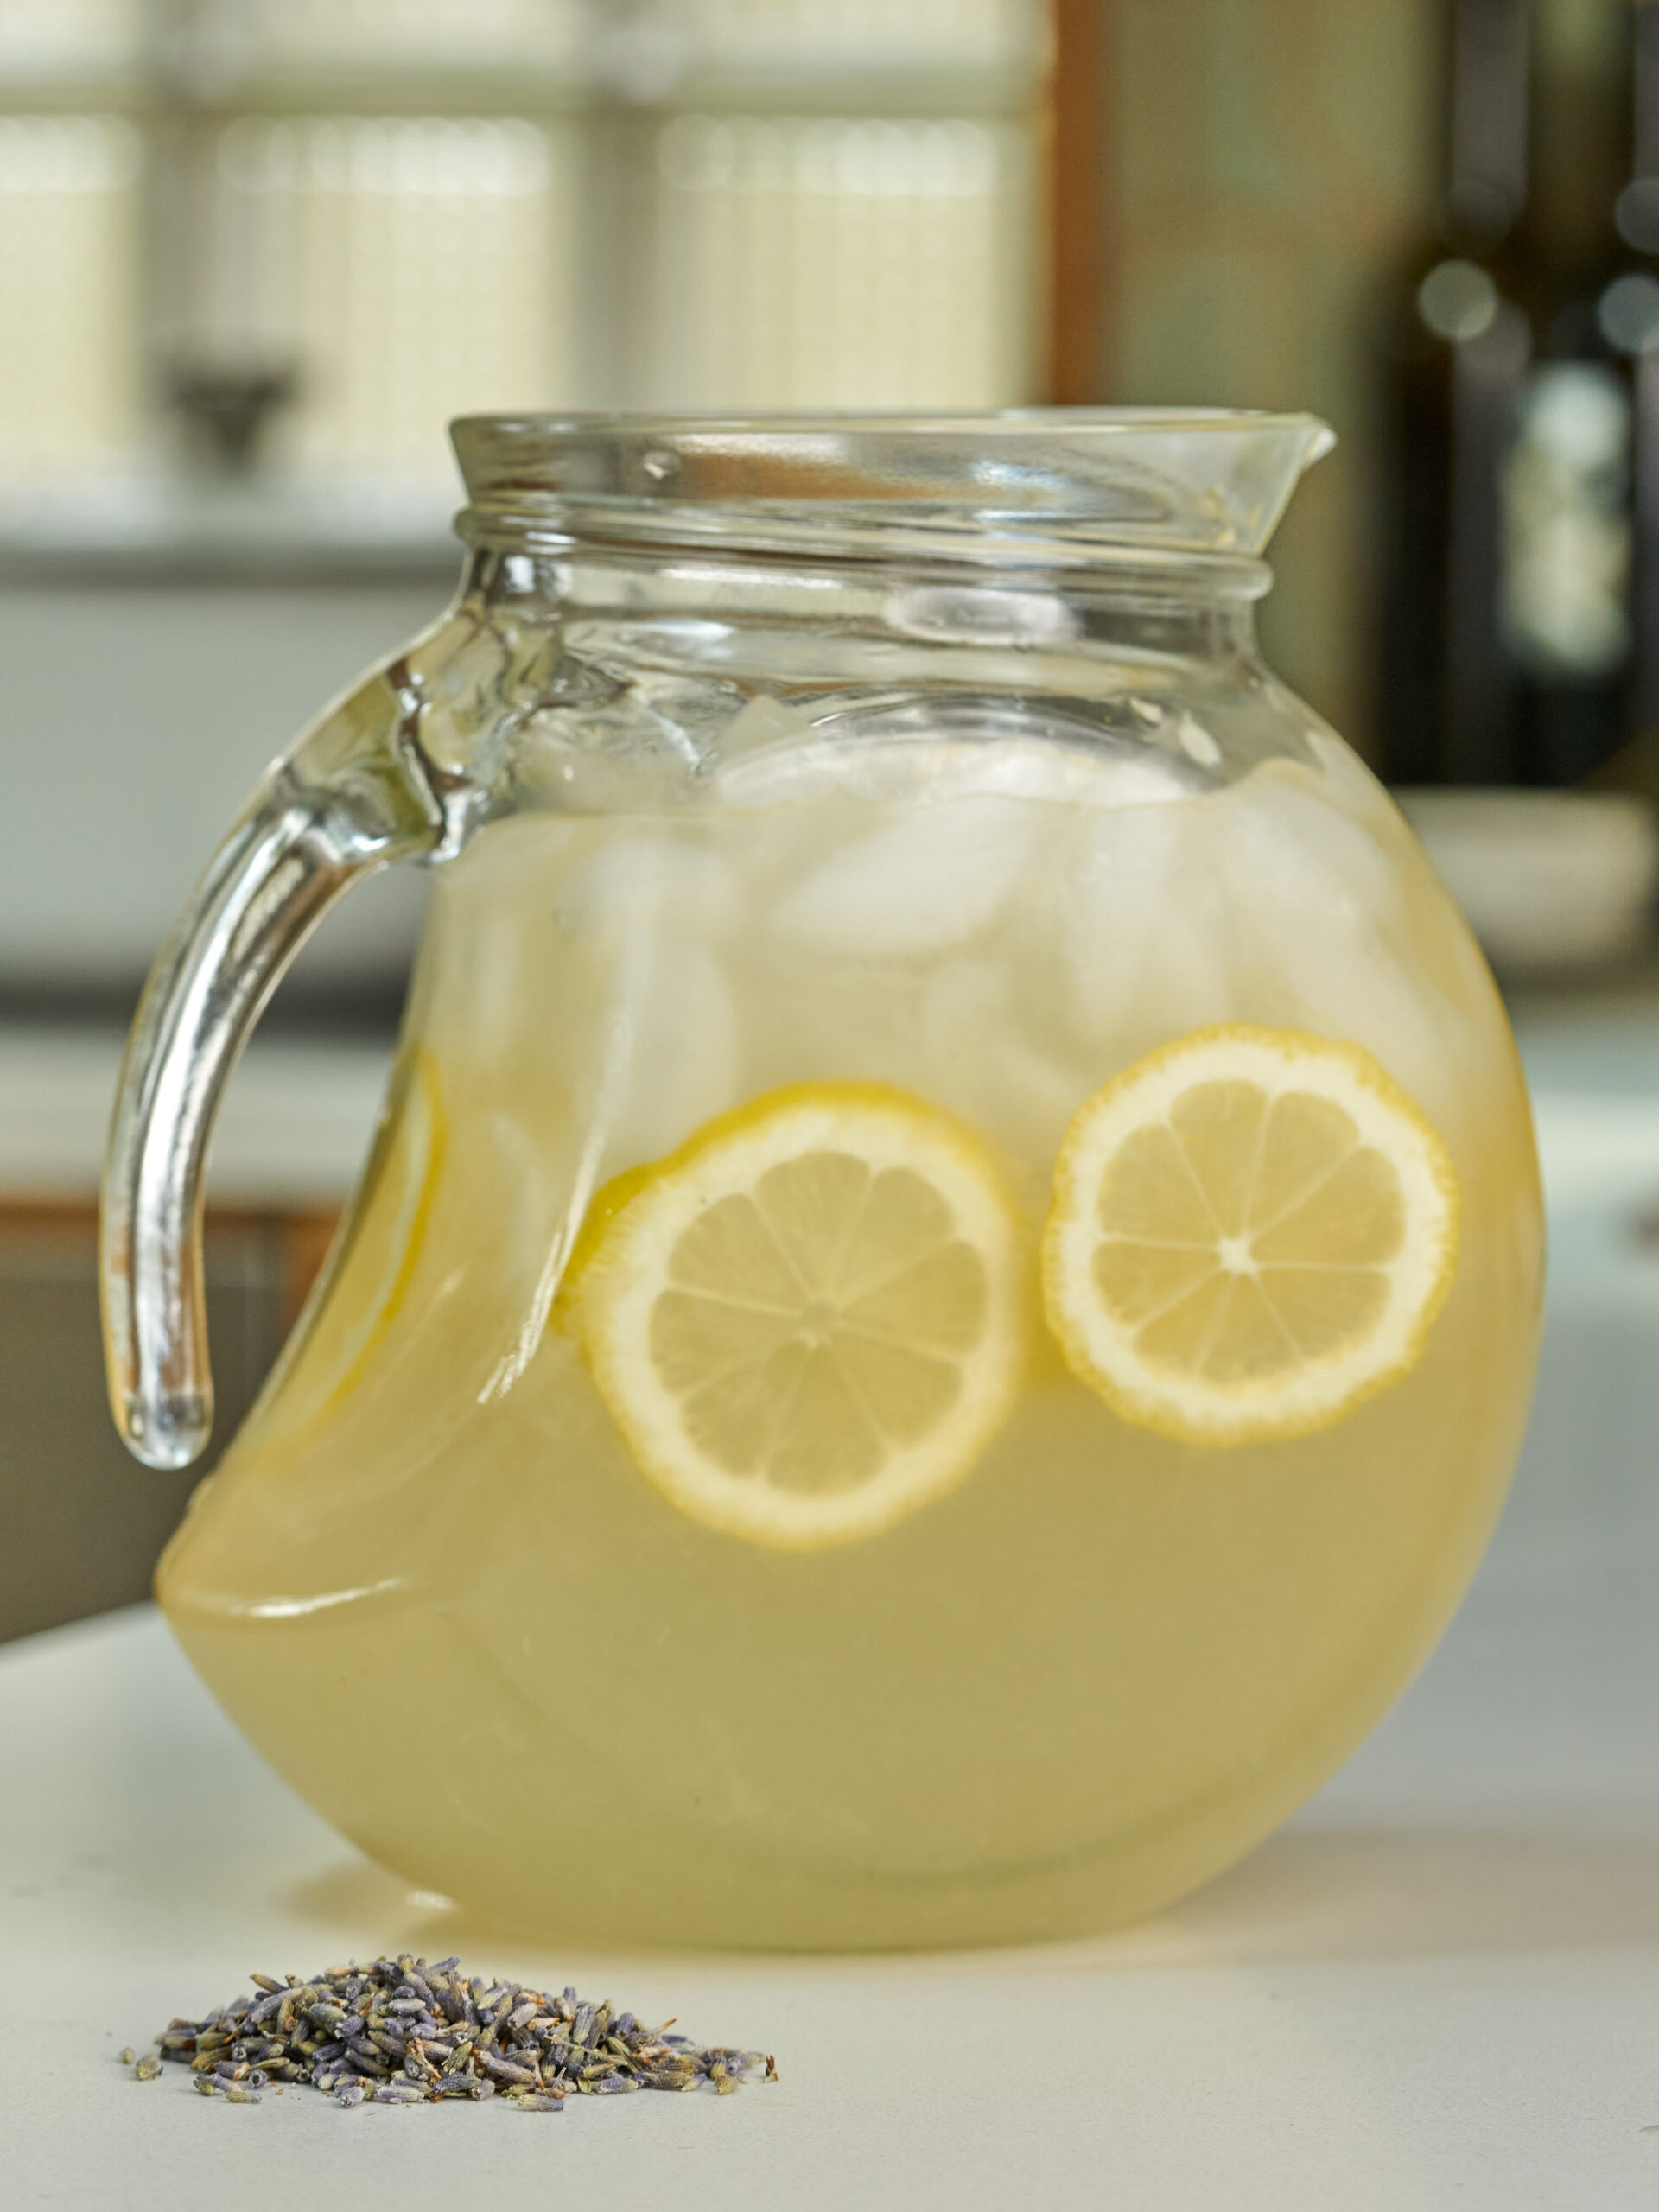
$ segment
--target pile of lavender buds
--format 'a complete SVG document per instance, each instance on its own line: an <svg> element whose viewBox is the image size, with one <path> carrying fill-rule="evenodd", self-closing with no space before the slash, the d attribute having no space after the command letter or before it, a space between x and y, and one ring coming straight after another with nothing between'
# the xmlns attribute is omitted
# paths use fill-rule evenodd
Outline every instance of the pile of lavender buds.
<svg viewBox="0 0 1659 2212"><path fill-rule="evenodd" d="M315 2087L346 2107L367 2101L415 2105L456 2096L480 2100L499 2095L521 2110L558 2111L568 2094L610 2094L643 2088L681 2091L707 2086L724 2095L756 2072L777 2079L772 2058L755 2052L697 2046L686 2037L639 2024L632 2014L578 1999L573 1988L556 1997L511 1983L465 1979L454 1957L429 1967L423 1959L403 1955L335 1967L305 1980L253 1974L257 1991L194 2021L176 2018L157 2040L162 2059L190 2065L199 2092L237 2102L257 2102L264 2089L288 2084ZM144 2079L160 2071L153 2059L137 2069Z"/></svg>

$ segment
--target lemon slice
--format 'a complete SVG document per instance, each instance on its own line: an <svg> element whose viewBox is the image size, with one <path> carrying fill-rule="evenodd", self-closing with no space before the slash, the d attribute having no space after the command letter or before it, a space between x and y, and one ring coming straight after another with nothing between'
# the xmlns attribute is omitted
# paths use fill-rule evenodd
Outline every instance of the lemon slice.
<svg viewBox="0 0 1659 2212"><path fill-rule="evenodd" d="M873 1535L961 1481L1007 1413L1018 1386L1023 1345L1017 1224L994 1160L976 1137L942 1113L896 1089L826 1083L773 1092L707 1126L667 1160L620 1180L618 1205L595 1202L600 1225L574 1292L576 1325L597 1386L642 1471L687 1516L731 1535L782 1548L810 1549Z"/></svg>
<svg viewBox="0 0 1659 2212"><path fill-rule="evenodd" d="M1355 1046L1288 1032L1217 1026L1166 1045L1105 1085L1075 1116L1061 1147L1042 1260L1046 1316L1071 1368L1124 1418L1187 1441L1218 1446L1294 1436L1330 1426L1414 1366L1456 1271L1459 1229L1458 1184L1443 1142L1421 1113L1370 1055Z"/></svg>
<svg viewBox="0 0 1659 2212"><path fill-rule="evenodd" d="M297 1427L309 1426L334 1410L358 1384L406 1300L423 1248L444 1149L444 1121L435 1070L426 1055L414 1052L395 1073L358 1201L338 1240L296 1335L296 1357L282 1380L276 1404L282 1419Z"/></svg>

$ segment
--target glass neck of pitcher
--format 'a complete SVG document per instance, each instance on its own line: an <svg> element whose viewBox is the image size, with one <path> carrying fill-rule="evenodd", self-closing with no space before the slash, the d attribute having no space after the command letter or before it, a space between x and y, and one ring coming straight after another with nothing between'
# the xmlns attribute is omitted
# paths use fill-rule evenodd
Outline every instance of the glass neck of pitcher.
<svg viewBox="0 0 1659 2212"><path fill-rule="evenodd" d="M728 548L582 536L531 544L510 529L483 529L470 517L463 598L520 620L619 622L636 638L648 631L675 657L718 662L733 636L761 629L840 642L839 660L855 639L921 649L1146 653L1190 660L1255 658L1255 604L1270 587L1271 573L1262 559L1135 549L1122 556L1064 566L1020 566L920 559L877 550Z"/></svg>

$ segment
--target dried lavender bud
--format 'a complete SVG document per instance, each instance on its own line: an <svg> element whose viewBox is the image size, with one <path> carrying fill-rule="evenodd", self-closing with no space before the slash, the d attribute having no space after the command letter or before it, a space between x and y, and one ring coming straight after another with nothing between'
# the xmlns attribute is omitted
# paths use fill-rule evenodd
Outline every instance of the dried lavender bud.
<svg viewBox="0 0 1659 2212"><path fill-rule="evenodd" d="M489 2073L499 2079L529 2084L538 2084L540 2076L536 2070L514 2064L502 2059L492 2053L483 2062Z"/></svg>
<svg viewBox="0 0 1659 2212"><path fill-rule="evenodd" d="M188 2066L201 2094L255 2103L270 2081L315 2088L347 2108L365 2101L408 2105L464 2095L478 2102L501 2094L502 2103L532 2111L562 2110L566 2097L705 2088L724 2096L759 2072L775 2081L778 2070L770 2056L727 2047L702 2047L669 2028L641 2025L635 2014L581 2000L572 1986L557 1995L461 1975L455 1957L435 1964L405 1955L331 1967L306 1980L253 1975L256 1993L218 2008L199 2021L175 2018L157 2040L162 2056L138 2063L138 2078L155 2078L163 2060Z"/></svg>

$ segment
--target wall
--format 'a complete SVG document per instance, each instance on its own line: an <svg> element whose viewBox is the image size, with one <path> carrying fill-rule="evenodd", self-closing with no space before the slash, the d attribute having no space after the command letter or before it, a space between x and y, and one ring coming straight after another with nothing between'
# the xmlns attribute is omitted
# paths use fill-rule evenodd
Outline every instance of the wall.
<svg viewBox="0 0 1659 2212"><path fill-rule="evenodd" d="M191 887L263 770L338 690L442 610L449 588L437 575L397 584L52 585L0 589L0 993L135 989ZM421 887L410 871L397 871L363 887L329 919L303 959L313 980L380 987L396 979L406 958Z"/></svg>
<svg viewBox="0 0 1659 2212"><path fill-rule="evenodd" d="M1281 585L1264 617L1264 635L1280 671L1362 747L1369 737L1367 520L1374 465L1368 333L1391 266L1433 201L1437 10L1432 0L1102 0L1105 250L1100 373L1103 393L1116 402L1308 408L1333 423L1343 442L1302 487L1274 550Z"/></svg>

